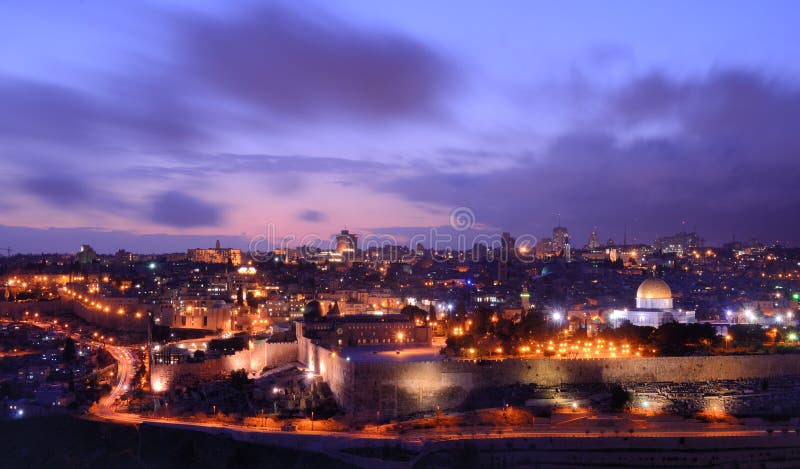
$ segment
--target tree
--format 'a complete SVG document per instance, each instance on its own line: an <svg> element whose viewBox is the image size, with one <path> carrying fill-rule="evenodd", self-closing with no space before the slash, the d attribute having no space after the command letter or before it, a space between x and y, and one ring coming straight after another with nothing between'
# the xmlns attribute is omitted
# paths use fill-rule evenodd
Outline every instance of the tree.
<svg viewBox="0 0 800 469"><path fill-rule="evenodd" d="M408 317L413 321L425 321L426 317L428 316L428 312L416 306L407 305L402 308L401 313Z"/></svg>
<svg viewBox="0 0 800 469"><path fill-rule="evenodd" d="M495 327L495 336L501 343L504 350L511 351L516 349L516 345L522 342L523 338L519 333L519 328L509 319L504 318L499 319Z"/></svg>
<svg viewBox="0 0 800 469"><path fill-rule="evenodd" d="M535 307L530 310L523 318L519 326L520 334L529 337L539 340L547 338L549 334L547 330L547 324L544 312L541 308Z"/></svg>
<svg viewBox="0 0 800 469"><path fill-rule="evenodd" d="M472 335L465 335L457 337L451 336L446 339L446 347L441 352L442 354L453 355L460 355L470 348L477 348L477 343Z"/></svg>
<svg viewBox="0 0 800 469"><path fill-rule="evenodd" d="M729 334L732 338L735 345L742 347L748 347L754 349L760 349L767 340L766 330L759 325L739 324L730 326L729 330Z"/></svg>
<svg viewBox="0 0 800 469"><path fill-rule="evenodd" d="M622 386L615 384L610 387L611 397L610 406L612 410L616 411L620 411L625 409L632 401L633 397L632 393L626 390Z"/></svg>
<svg viewBox="0 0 800 469"><path fill-rule="evenodd" d="M707 353L719 338L711 325L707 324L681 324L673 322L661 325L653 334L653 340L655 344L660 350L663 355L685 355L695 352L700 352Z"/></svg>
<svg viewBox="0 0 800 469"><path fill-rule="evenodd" d="M231 384L234 388L238 390L242 390L249 381L247 372L244 368L239 370L235 370L231 372L230 379Z"/></svg>
<svg viewBox="0 0 800 469"><path fill-rule="evenodd" d="M475 310L472 316L473 324L475 327L475 332L479 334L484 334L493 331L495 325L491 322L495 312L488 308L479 305Z"/></svg>
<svg viewBox="0 0 800 469"><path fill-rule="evenodd" d="M629 322L627 322L617 328L604 331L602 335L606 340L625 341L641 344L645 344L650 343L656 330L655 328L647 326L638 326L634 325Z"/></svg>
<svg viewBox="0 0 800 469"><path fill-rule="evenodd" d="M68 363L74 361L77 357L76 348L75 343L73 339L68 337L65 343L63 352L62 357L63 362Z"/></svg>

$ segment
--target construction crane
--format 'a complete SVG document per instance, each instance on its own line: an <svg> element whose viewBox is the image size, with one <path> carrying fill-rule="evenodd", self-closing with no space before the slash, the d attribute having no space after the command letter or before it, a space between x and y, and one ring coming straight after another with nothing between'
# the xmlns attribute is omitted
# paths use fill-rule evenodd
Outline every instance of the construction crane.
<svg viewBox="0 0 800 469"><path fill-rule="evenodd" d="M10 257L11 255L12 249L9 247L5 248L0 248L0 251L4 251L6 253L6 257Z"/></svg>

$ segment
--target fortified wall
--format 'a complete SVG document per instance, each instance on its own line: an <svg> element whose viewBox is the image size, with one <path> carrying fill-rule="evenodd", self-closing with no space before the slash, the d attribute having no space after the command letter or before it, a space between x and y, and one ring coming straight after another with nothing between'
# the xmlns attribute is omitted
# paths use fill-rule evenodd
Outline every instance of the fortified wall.
<svg viewBox="0 0 800 469"><path fill-rule="evenodd" d="M357 420L379 420L417 413L459 407L470 393L479 389L525 384L561 388L577 385L618 383L634 387L654 398L664 389L675 388L681 393L696 394L701 401L709 382L741 382L770 378L793 379L800 376L800 358L796 355L767 355L577 359L513 358L499 360L369 361L356 361L300 336L297 342L285 343L256 342L253 348L218 358L208 359L201 363L182 363L171 365L152 365L151 382L154 390L168 390L179 376L186 374L207 378L244 368L250 372L257 372L264 368L298 361L327 382L339 405ZM766 401L773 401L768 395Z"/></svg>
<svg viewBox="0 0 800 469"><path fill-rule="evenodd" d="M254 341L253 348L239 351L231 355L226 355L216 358L208 358L201 362L184 362L173 364L151 364L150 371L151 388L157 392L169 390L175 383L176 379L183 375L189 375L201 379L208 379L219 375L223 375L235 370L244 369L252 374L257 374L266 367L272 367L297 361L298 346L296 342L271 343L264 341Z"/></svg>
<svg viewBox="0 0 800 469"><path fill-rule="evenodd" d="M464 402L470 392L479 388L508 386L520 383L553 386L570 384L651 383L694 383L788 376L800 376L800 359L793 355L628 358L620 359L515 359L476 361L452 360L409 362L380 361L370 362L352 362L321 347L310 345L304 353L302 347L298 359L309 367L312 359L317 370L330 385L341 406L351 412L356 419L388 418L415 413L457 407Z"/></svg>
<svg viewBox="0 0 800 469"><path fill-rule="evenodd" d="M89 307L78 301L72 299L62 300L64 307L71 309L75 315L81 318L88 323L97 325L101 327L119 331L140 332L147 332L147 315L140 313L138 317L133 312L128 312L124 314L119 314L115 311L108 311L100 310Z"/></svg>
<svg viewBox="0 0 800 469"><path fill-rule="evenodd" d="M57 313L64 310L72 311L77 316L89 323L102 327L119 331L140 332L147 332L147 323L146 314L142 313L137 317L135 312L128 312L124 314L118 314L116 307L111 311L100 310L86 306L81 302L71 299L60 298L51 301L31 302L0 302L0 315L9 315L20 319L27 310L32 314L36 312L45 313Z"/></svg>
<svg viewBox="0 0 800 469"><path fill-rule="evenodd" d="M61 300L53 300L51 301L29 302L12 302L0 301L0 315L5 316L10 316L14 318L23 318L26 311L32 315L35 313L52 313L60 311L67 307Z"/></svg>
<svg viewBox="0 0 800 469"><path fill-rule="evenodd" d="M342 355L316 344L304 337L300 336L297 343L298 349L297 360L313 372L318 373L329 386L333 395L340 407L349 410L355 397L354 382L355 364Z"/></svg>

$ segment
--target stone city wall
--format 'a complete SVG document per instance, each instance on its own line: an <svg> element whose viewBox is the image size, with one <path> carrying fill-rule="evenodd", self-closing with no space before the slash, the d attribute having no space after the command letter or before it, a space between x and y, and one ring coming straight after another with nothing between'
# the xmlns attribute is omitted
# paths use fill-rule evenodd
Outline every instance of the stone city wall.
<svg viewBox="0 0 800 469"><path fill-rule="evenodd" d="M74 314L89 323L105 328L112 329L118 331L143 332L147 332L147 315L141 312L138 318L134 312L127 312L124 314L118 314L115 307L113 311L107 312L103 310L87 307L79 301L73 300L62 300L63 304L74 312Z"/></svg>
<svg viewBox="0 0 800 469"><path fill-rule="evenodd" d="M298 347L296 342L270 343L263 341L256 341L252 349L241 350L231 355L226 355L216 358L209 358L201 362L183 362L175 364L151 364L150 371L151 388L158 392L171 389L177 378L183 375L190 375L199 379L208 379L221 375L225 375L235 370L244 369L252 375L257 375L266 367L273 367L297 361L297 355Z"/></svg>
<svg viewBox="0 0 800 469"><path fill-rule="evenodd" d="M513 359L477 362L456 360L421 362L366 362L350 364L347 379L331 390L339 393L339 402L359 419L386 418L413 413L432 411L438 406L443 409L454 408L463 403L470 391L480 388L528 383L544 386L557 386L562 384L621 383L699 383L715 381L800 375L800 358L790 355L763 355L757 356L671 357L611 359Z"/></svg>
<svg viewBox="0 0 800 469"><path fill-rule="evenodd" d="M351 409L355 391L353 386L354 372L354 363L334 352L321 346L314 344L309 340L301 336L298 341L298 361L305 365L311 371L320 375L323 380L328 384L339 406L345 409Z"/></svg>
<svg viewBox="0 0 800 469"><path fill-rule="evenodd" d="M53 301L30 302L12 302L0 301L0 316L10 316L17 319L23 318L25 312L29 312L32 316L35 312L42 313L52 313L61 311L65 309L70 309L70 307L65 305L61 300L51 300Z"/></svg>
<svg viewBox="0 0 800 469"><path fill-rule="evenodd" d="M146 314L140 312L140 317L136 317L134 312L129 312L121 315L116 313L116 308L112 311L107 312L84 306L81 302L75 300L62 298L57 300L37 302L0 302L0 315L8 315L21 319L26 311L32 315L36 312L43 313L57 313L65 311L70 311L90 324L119 331L146 332L147 324Z"/></svg>

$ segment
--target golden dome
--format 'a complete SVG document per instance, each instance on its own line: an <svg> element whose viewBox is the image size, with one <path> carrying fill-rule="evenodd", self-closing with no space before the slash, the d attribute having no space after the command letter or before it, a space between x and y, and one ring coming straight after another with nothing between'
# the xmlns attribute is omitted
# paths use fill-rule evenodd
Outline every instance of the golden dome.
<svg viewBox="0 0 800 469"><path fill-rule="evenodd" d="M672 293L670 288L667 283L660 279L654 278L649 278L642 282L637 291L636 299L672 299Z"/></svg>

